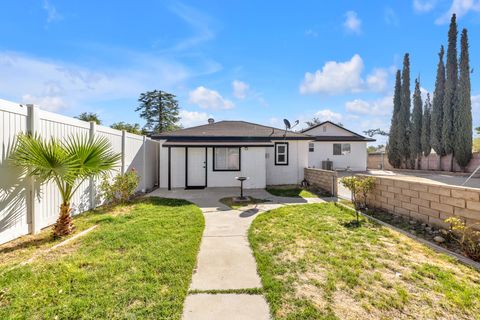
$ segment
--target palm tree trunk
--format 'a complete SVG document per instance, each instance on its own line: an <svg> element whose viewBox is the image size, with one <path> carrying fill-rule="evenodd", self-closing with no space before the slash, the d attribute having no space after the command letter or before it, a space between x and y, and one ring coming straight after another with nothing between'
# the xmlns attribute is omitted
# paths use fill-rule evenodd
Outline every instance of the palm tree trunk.
<svg viewBox="0 0 480 320"><path fill-rule="evenodd" d="M53 230L54 237L62 237L70 234L73 232L74 228L71 215L71 208L69 203L62 203L60 207L60 215L56 222L56 223Z"/></svg>

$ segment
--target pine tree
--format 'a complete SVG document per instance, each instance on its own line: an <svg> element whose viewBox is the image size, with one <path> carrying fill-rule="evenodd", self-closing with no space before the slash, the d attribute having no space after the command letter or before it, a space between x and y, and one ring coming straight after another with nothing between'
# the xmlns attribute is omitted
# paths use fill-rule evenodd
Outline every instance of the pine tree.
<svg viewBox="0 0 480 320"><path fill-rule="evenodd" d="M404 57L402 74L401 97L401 105L398 120L398 125L397 136L398 146L405 168L408 168L410 163L410 153L409 136L410 108L411 104L410 95L410 68L409 55L407 52Z"/></svg>
<svg viewBox="0 0 480 320"><path fill-rule="evenodd" d="M387 152L388 152L388 160L391 165L395 168L400 168L402 159L400 151L398 147L398 118L400 113L401 105L401 74L400 70L397 70L393 101L393 111L390 128Z"/></svg>
<svg viewBox="0 0 480 320"><path fill-rule="evenodd" d="M421 139L422 151L424 156L428 157L431 152L432 147L431 146L431 115L432 111L431 110L432 106L430 100L430 94L427 94L427 97L425 101L424 107L424 111L422 121L422 130Z"/></svg>
<svg viewBox="0 0 480 320"><path fill-rule="evenodd" d="M453 13L451 20L448 36L448 44L446 66L446 71L445 94L443 104L443 123L442 127L443 145L446 154L452 154L454 153L454 111L456 108L458 102L455 96L458 80L457 44L457 32L456 15ZM451 167L451 171L453 171L453 155L452 156Z"/></svg>
<svg viewBox="0 0 480 320"><path fill-rule="evenodd" d="M174 130L179 128L177 123L180 120L178 102L175 95L159 90L143 92L138 99L139 105L135 111L140 111L140 116L146 120L146 124L144 127L144 131L149 134L160 133Z"/></svg>
<svg viewBox="0 0 480 320"><path fill-rule="evenodd" d="M419 158L422 152L421 137L422 129L423 105L420 88L420 82L418 78L415 81L415 87L413 97L413 111L411 116L410 129L410 141L409 139L410 147L410 153L412 165L416 170Z"/></svg>
<svg viewBox="0 0 480 320"><path fill-rule="evenodd" d="M460 72L456 96L457 100L457 104L454 110L454 131L455 135L454 144L454 153L457 163L464 169L468 164L472 157L472 116L471 93L470 75L468 35L466 29L463 29L461 36Z"/></svg>
<svg viewBox="0 0 480 320"><path fill-rule="evenodd" d="M431 118L431 143L432 147L439 157L446 155L443 146L442 130L443 124L443 103L445 92L445 68L443 60L444 53L444 49L443 44L440 49L439 56L439 61L437 67L437 72L433 100Z"/></svg>

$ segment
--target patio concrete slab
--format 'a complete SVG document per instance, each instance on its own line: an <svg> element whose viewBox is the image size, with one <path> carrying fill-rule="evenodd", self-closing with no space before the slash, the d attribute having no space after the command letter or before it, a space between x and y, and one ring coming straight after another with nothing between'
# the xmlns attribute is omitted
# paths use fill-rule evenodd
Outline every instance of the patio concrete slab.
<svg viewBox="0 0 480 320"><path fill-rule="evenodd" d="M263 296L259 295L237 294L197 294L193 295L189 295L186 299L183 314L183 320L238 320L266 320L270 319L268 305Z"/></svg>

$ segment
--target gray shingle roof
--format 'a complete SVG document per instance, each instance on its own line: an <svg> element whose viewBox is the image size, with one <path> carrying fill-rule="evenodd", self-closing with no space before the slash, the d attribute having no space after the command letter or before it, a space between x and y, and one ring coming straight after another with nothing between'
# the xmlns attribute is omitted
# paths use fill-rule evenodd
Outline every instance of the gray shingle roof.
<svg viewBox="0 0 480 320"><path fill-rule="evenodd" d="M244 121L221 121L210 124L207 124L178 130L155 135L152 136L153 139L166 139L170 141L262 141L287 139L296 140L312 140L312 137L302 133L284 130L267 126L257 124Z"/></svg>

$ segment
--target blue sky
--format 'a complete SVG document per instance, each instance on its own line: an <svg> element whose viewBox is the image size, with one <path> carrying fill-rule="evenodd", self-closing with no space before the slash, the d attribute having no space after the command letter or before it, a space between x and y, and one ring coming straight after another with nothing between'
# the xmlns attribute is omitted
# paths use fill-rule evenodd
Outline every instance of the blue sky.
<svg viewBox="0 0 480 320"><path fill-rule="evenodd" d="M206 123L207 118L244 120L282 127L282 118L304 121L316 116L324 120L340 121L347 127L359 132L369 128L388 128L390 124L394 73L401 65L403 53L410 52L412 77L420 76L424 92L433 91L438 50L441 44L446 44L449 17L452 12L457 12L460 31L464 27L469 29L471 64L475 71L472 75L472 94L474 106L474 125L479 125L480 92L477 68L480 61L480 0L324 1L204 1L200 2L152 1L19 1L2 2L0 13L0 98L21 103L35 103L48 110L72 116L84 111L98 112L106 125L119 121L144 123L134 111L139 93L153 89L162 89L176 94L180 103L183 125L187 126Z"/></svg>

